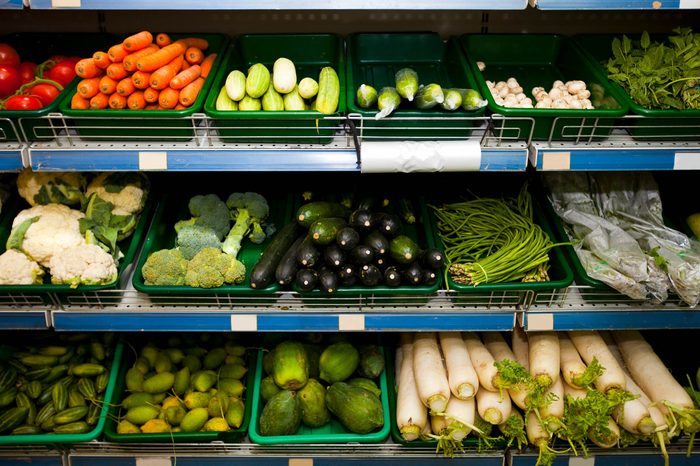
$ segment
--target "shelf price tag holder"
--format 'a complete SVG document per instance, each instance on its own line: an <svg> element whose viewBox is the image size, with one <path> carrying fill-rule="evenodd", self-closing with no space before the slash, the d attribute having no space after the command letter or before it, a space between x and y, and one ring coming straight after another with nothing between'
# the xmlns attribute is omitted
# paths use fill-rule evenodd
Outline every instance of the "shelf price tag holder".
<svg viewBox="0 0 700 466"><path fill-rule="evenodd" d="M233 314L230 316L231 330L234 331L251 332L255 332L258 330L258 326L257 315L253 314Z"/></svg>
<svg viewBox="0 0 700 466"><path fill-rule="evenodd" d="M172 466L172 461L170 457L135 457L135 466Z"/></svg>
<svg viewBox="0 0 700 466"><path fill-rule="evenodd" d="M674 158L674 170L696 170L700 169L700 152L676 152Z"/></svg>
<svg viewBox="0 0 700 466"><path fill-rule="evenodd" d="M554 315L551 313L528 313L526 323L527 321L527 331L550 331L554 329Z"/></svg>
<svg viewBox="0 0 700 466"><path fill-rule="evenodd" d="M140 151L138 154L138 162L139 170L146 171L164 171L168 169L168 156L166 151Z"/></svg>
<svg viewBox="0 0 700 466"><path fill-rule="evenodd" d="M313 458L290 458L288 461L288 466L313 466L314 462Z"/></svg>
<svg viewBox="0 0 700 466"><path fill-rule="evenodd" d="M586 458L575 456L570 457L568 462L568 466L595 466L595 456L590 456Z"/></svg>
<svg viewBox="0 0 700 466"><path fill-rule="evenodd" d="M362 314L340 314L338 317L338 331L365 331L365 316Z"/></svg>

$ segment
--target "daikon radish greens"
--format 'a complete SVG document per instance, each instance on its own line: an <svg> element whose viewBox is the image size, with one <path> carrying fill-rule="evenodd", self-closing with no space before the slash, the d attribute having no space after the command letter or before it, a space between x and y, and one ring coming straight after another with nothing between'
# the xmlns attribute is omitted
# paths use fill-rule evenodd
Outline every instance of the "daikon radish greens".
<svg viewBox="0 0 700 466"><path fill-rule="evenodd" d="M515 407L504 423L498 425L499 429L507 441L507 446L509 447L515 443L518 449L521 449L527 445L527 436L525 430L525 421L523 416Z"/></svg>
<svg viewBox="0 0 700 466"><path fill-rule="evenodd" d="M516 198L480 198L436 206L430 205L436 218L439 235L444 244L447 271L454 282L459 284L477 286L482 284L523 281L528 282L540 282L549 280L548 267L550 249L556 246L542 228L533 221L532 199L525 182Z"/></svg>

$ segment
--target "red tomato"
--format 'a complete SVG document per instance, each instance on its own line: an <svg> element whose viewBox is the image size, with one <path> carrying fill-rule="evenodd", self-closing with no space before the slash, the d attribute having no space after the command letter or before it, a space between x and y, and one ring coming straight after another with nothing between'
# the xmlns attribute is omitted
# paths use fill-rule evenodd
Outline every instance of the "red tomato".
<svg viewBox="0 0 700 466"><path fill-rule="evenodd" d="M19 71L14 67L6 65L0 65L0 98L3 98L14 93L21 85L21 79Z"/></svg>
<svg viewBox="0 0 700 466"><path fill-rule="evenodd" d="M4 43L0 43L0 65L9 65L15 67L19 66L20 62L20 58L19 55L14 48L9 45Z"/></svg>
<svg viewBox="0 0 700 466"><path fill-rule="evenodd" d="M42 101L36 96L30 95L17 95L9 98L5 103L5 110L35 110L39 109L43 107Z"/></svg>
<svg viewBox="0 0 700 466"><path fill-rule="evenodd" d="M54 85L46 83L41 83L31 87L28 91L28 94L34 96L38 97L42 102L43 106L47 106L53 102L57 98L61 91L58 90Z"/></svg>
<svg viewBox="0 0 700 466"><path fill-rule="evenodd" d="M68 60L63 61L59 62L50 69L46 75L46 78L57 82L64 87L68 85L76 75L75 70L75 63Z"/></svg>
<svg viewBox="0 0 700 466"><path fill-rule="evenodd" d="M35 72L37 64L30 62L23 62L19 65L18 69L21 78L22 84L30 83L35 77Z"/></svg>

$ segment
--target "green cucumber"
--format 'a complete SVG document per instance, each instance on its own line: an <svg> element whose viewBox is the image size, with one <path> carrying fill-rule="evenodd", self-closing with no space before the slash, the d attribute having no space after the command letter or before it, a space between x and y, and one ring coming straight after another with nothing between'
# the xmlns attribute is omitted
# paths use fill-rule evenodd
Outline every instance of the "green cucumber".
<svg viewBox="0 0 700 466"><path fill-rule="evenodd" d="M317 201L302 205L297 211L296 216L297 222L302 226L308 228L318 219L330 217L336 217L347 218L350 213L349 209L340 203L323 201Z"/></svg>
<svg viewBox="0 0 700 466"><path fill-rule="evenodd" d="M346 226L346 222L345 218L333 217L321 218L315 221L309 228L309 235L315 244L327 245L334 241L339 230Z"/></svg>
<svg viewBox="0 0 700 466"><path fill-rule="evenodd" d="M400 235L390 240L390 248L389 248L391 257L397 262L401 264L409 264L417 259L421 251L417 244L410 238L404 235Z"/></svg>
<svg viewBox="0 0 700 466"><path fill-rule="evenodd" d="M298 226L296 222L290 222L277 232L265 249L261 257L252 269L250 276L250 287L256 289L264 289L274 281L276 269L285 252L289 249L296 239Z"/></svg>

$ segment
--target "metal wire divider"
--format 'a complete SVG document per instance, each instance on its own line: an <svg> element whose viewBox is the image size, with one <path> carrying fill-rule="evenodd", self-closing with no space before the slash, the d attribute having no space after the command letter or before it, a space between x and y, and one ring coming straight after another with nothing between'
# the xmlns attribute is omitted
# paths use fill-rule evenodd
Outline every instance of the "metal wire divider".
<svg viewBox="0 0 700 466"><path fill-rule="evenodd" d="M533 294L531 302L525 304L525 310L532 310L557 308L564 311L574 311L582 309L629 310L665 310L690 309L687 304L683 303L678 296L672 295L663 303L655 303L651 301L635 300L611 288L597 288L573 284L567 288Z"/></svg>
<svg viewBox="0 0 700 466"><path fill-rule="evenodd" d="M0 149L15 150L20 150L23 146L22 138L18 137L23 133L17 131L17 127L11 119L7 118L0 118Z"/></svg>

